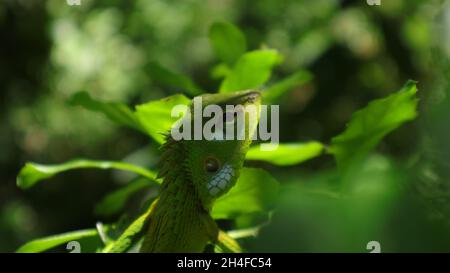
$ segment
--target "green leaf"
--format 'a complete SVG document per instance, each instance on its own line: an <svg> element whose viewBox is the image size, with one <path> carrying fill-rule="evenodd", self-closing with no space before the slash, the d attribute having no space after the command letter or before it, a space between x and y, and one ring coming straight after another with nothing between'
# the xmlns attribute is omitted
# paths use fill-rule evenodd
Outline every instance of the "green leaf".
<svg viewBox="0 0 450 273"><path fill-rule="evenodd" d="M140 236L144 230L144 228L148 222L150 213L154 210L150 207L147 211L130 224L127 228L120 236L116 241L112 242L105 247L101 252L108 253L121 253L125 252L130 249L133 245L135 243L138 241Z"/></svg>
<svg viewBox="0 0 450 273"><path fill-rule="evenodd" d="M230 73L226 77L223 81L220 88L220 92L230 92L249 89L259 89L270 77L273 67L281 62L282 58L280 54L275 50L255 50L257 51L252 51L245 54L240 57Z"/></svg>
<svg viewBox="0 0 450 273"><path fill-rule="evenodd" d="M69 104L76 106L81 106L88 110L102 113L112 121L120 125L129 127L142 132L145 132L138 121L133 112L129 107L121 103L103 102L94 99L86 92L78 92L71 96L72 97L68 100Z"/></svg>
<svg viewBox="0 0 450 273"><path fill-rule="evenodd" d="M235 186L225 195L217 199L212 210L212 216L216 219L232 219L242 215L258 212L266 212L274 207L278 194L279 184L270 174L263 170L252 168L243 168L240 176Z"/></svg>
<svg viewBox="0 0 450 273"><path fill-rule="evenodd" d="M262 226L258 226L249 228L244 229L232 230L227 231L227 233L231 238L236 239L240 239L250 237L255 237L259 234L261 227Z"/></svg>
<svg viewBox="0 0 450 273"><path fill-rule="evenodd" d="M280 189L280 195L276 209L272 215L270 224L266 225L255 241L254 249L277 251L296 252L366 252L366 243L372 240L380 241L382 249L394 247L391 230L395 225L392 224L393 219L403 219L396 222L397 229L404 233L412 227L402 223L407 218L415 217L413 212L402 218L402 211L405 206L403 195L408 191L404 184L408 178L404 172L396 166L394 162L381 156L370 156L363 159L359 168L344 177L334 170L327 170L313 174L292 176L292 181L286 181ZM339 191L336 184L346 184L351 185L346 193ZM320 240L308 240L308 238L320 238ZM410 209L419 211L415 205ZM292 236L293 232L299 236Z"/></svg>
<svg viewBox="0 0 450 273"><path fill-rule="evenodd" d="M170 131L172 125L178 118L171 117L171 112L173 108L178 105L189 105L190 100L184 96L180 94L178 94L159 100L148 102L148 103L136 106L136 115L142 125L145 129L148 135L155 139L159 143L164 143L164 135Z"/></svg>
<svg viewBox="0 0 450 273"><path fill-rule="evenodd" d="M17 179L17 184L21 189L26 189L31 187L41 180L50 178L59 173L75 169L88 168L111 169L116 169L133 172L156 182L156 173L141 167L127 163L111 161L98 161L82 159L78 160L73 160L62 164L52 165L45 165L34 163L28 163L21 169Z"/></svg>
<svg viewBox="0 0 450 273"><path fill-rule="evenodd" d="M213 67L213 68L210 72L210 76L214 79L222 79L226 77L230 72L231 71L229 66L223 63L221 63Z"/></svg>
<svg viewBox="0 0 450 273"><path fill-rule="evenodd" d="M42 238L31 241L25 244L19 248L16 252L19 253L36 253L41 252L71 241L78 240L89 237L94 237L99 235L95 229L88 229L86 230L82 230L65 233Z"/></svg>
<svg viewBox="0 0 450 273"><path fill-rule="evenodd" d="M157 63L151 63L147 66L150 72L153 79L171 87L180 88L182 92L185 92L191 95L198 95L205 92L201 88L196 85L190 78L184 75L171 71Z"/></svg>
<svg viewBox="0 0 450 273"><path fill-rule="evenodd" d="M280 81L266 89L263 93L264 101L268 103L271 103L276 101L282 96L286 93L289 92L295 88L300 86L312 80L313 76L311 73L305 70L301 70L297 72Z"/></svg>
<svg viewBox="0 0 450 273"><path fill-rule="evenodd" d="M222 22L215 22L211 27L209 33L209 38L214 50L219 58L224 62L232 66L240 56L245 53L247 49L246 40L244 35L237 27L230 23Z"/></svg>
<svg viewBox="0 0 450 273"><path fill-rule="evenodd" d="M215 244L214 252L217 253L241 253L244 251L243 250L237 241L233 238L226 232L219 229L219 233L216 241Z"/></svg>
<svg viewBox="0 0 450 273"><path fill-rule="evenodd" d="M269 162L276 165L283 166L294 165L308 160L318 156L322 154L324 147L322 143L313 141L314 142L301 143L277 144L271 144L267 143L262 145L269 145L273 146L273 150L271 147L269 150L262 149L260 145L254 146L250 148L246 156L246 160L259 160Z"/></svg>
<svg viewBox="0 0 450 273"><path fill-rule="evenodd" d="M121 188L108 194L96 205L95 210L95 214L102 216L110 216L115 214L121 211L124 207L126 203L133 194L137 192L150 187L155 184L147 179L140 177Z"/></svg>
<svg viewBox="0 0 450 273"><path fill-rule="evenodd" d="M350 122L348 123L345 131L332 139L332 144L329 151L335 156L337 163L340 168L345 168L353 162L357 162L374 148L381 140L386 135L406 122L415 119L418 100L416 96L417 89L414 81L408 81L400 91L386 98L380 99L373 101L365 108L354 113Z"/></svg>

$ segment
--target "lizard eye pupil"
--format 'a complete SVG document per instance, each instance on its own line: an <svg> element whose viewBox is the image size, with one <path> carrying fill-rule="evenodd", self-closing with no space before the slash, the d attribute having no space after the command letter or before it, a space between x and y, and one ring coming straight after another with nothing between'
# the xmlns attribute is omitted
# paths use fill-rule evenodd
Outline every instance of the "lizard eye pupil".
<svg viewBox="0 0 450 273"><path fill-rule="evenodd" d="M205 170L212 173L218 171L219 167L219 163L217 159L213 158L207 158L205 161Z"/></svg>

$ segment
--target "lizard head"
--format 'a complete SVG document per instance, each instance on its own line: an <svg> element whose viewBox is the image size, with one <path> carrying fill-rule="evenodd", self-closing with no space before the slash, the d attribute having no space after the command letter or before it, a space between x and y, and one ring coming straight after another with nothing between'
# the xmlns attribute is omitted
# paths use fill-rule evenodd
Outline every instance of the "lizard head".
<svg viewBox="0 0 450 273"><path fill-rule="evenodd" d="M243 166L244 158L256 130L260 114L261 96L259 92L251 90L224 94L207 94L194 98L189 111L194 114L190 117L192 125L195 131L195 122L201 122L202 133L202 140L184 140L183 144L187 156L185 166L190 175L197 192L205 208L210 208L214 200L229 191L235 184ZM203 115L196 115L199 109L194 109L195 103L201 97L201 107ZM213 133L208 136L208 132Z"/></svg>

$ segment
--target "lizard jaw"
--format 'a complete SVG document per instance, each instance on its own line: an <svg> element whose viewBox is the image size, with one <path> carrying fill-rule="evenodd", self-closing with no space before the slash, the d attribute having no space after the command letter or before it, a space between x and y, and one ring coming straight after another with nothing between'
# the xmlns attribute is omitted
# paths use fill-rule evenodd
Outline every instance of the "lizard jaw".
<svg viewBox="0 0 450 273"><path fill-rule="evenodd" d="M216 174L214 175L207 185L208 192L209 192L211 196L216 196L220 193L227 189L231 180L232 180L235 174L234 170L233 169L230 165L226 164L225 164L221 170Z"/></svg>

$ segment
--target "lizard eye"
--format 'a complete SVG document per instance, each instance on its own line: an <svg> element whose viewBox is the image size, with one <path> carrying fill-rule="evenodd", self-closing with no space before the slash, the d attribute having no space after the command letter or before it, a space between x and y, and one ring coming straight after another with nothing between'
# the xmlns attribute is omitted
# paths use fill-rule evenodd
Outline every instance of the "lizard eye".
<svg viewBox="0 0 450 273"><path fill-rule="evenodd" d="M220 165L218 160L214 158L210 157L206 159L204 165L206 171L210 173L214 173L218 171Z"/></svg>

